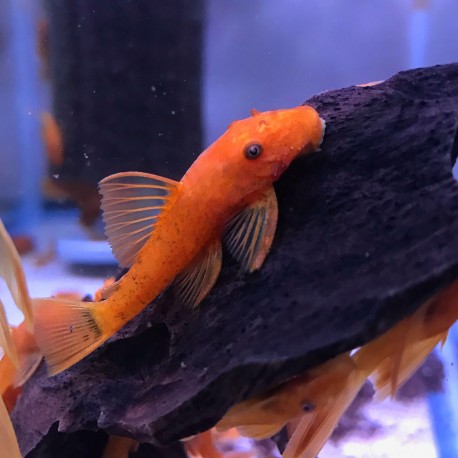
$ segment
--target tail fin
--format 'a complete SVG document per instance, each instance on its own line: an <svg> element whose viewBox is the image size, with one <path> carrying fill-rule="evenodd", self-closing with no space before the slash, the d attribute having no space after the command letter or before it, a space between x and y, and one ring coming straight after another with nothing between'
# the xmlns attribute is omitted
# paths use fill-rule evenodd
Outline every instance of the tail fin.
<svg viewBox="0 0 458 458"><path fill-rule="evenodd" d="M54 375L72 366L91 353L109 338L109 334L105 334L94 317L94 306L90 303L80 301L48 298L49 299L33 299L34 309L34 332L37 343L48 364L50 375Z"/></svg>
<svg viewBox="0 0 458 458"><path fill-rule="evenodd" d="M10 419L7 409L2 399L0 397L0 436L1 452L2 456L10 458L21 458L21 454L13 426Z"/></svg>

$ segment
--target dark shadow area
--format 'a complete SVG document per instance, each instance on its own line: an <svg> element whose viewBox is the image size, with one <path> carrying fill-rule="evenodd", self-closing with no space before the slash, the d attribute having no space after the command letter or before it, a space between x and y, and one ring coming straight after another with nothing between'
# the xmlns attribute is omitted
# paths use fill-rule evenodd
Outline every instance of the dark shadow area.
<svg viewBox="0 0 458 458"><path fill-rule="evenodd" d="M57 431L58 426L56 422L46 435L53 439L50 441L46 440L39 443L35 449L30 453L26 455L26 458L52 458L56 457L63 458L100 458L106 443L108 435L101 431L97 432L89 431L80 431L72 433L61 433Z"/></svg>
<svg viewBox="0 0 458 458"><path fill-rule="evenodd" d="M455 135L451 149L451 162L452 168L454 167L458 156L458 130L457 130Z"/></svg>
<svg viewBox="0 0 458 458"><path fill-rule="evenodd" d="M151 325L144 331L131 337L122 340L118 340L106 347L103 353L103 357L106 362L107 371L110 371L110 367L116 367L117 377L124 375L134 374L142 370L146 359L151 365L156 365L168 357L170 348L170 333L166 325L164 323Z"/></svg>

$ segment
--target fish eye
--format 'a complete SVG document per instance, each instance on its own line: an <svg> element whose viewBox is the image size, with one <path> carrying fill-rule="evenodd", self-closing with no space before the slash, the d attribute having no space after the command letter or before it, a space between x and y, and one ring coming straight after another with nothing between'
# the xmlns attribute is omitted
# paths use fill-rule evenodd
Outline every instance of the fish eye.
<svg viewBox="0 0 458 458"><path fill-rule="evenodd" d="M314 409L315 411L315 405L312 403L308 402L304 402L302 405L302 408L303 412L308 413L313 411Z"/></svg>
<svg viewBox="0 0 458 458"><path fill-rule="evenodd" d="M248 159L255 159L261 155L263 150L261 145L259 144L250 144L245 148L244 153L245 157Z"/></svg>

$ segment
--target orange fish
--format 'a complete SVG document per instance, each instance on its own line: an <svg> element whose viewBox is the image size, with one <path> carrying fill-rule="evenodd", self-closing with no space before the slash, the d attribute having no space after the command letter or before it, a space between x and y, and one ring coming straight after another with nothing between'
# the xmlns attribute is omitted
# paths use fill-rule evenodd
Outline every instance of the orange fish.
<svg viewBox="0 0 458 458"><path fill-rule="evenodd" d="M256 458L260 455L254 450L236 451L236 450L224 452L218 447L218 444L228 447L231 443L236 446L236 442L240 439L240 435L235 428L230 429L224 432L218 432L215 428L198 434L190 438L182 440L186 452L189 458Z"/></svg>
<svg viewBox="0 0 458 458"><path fill-rule="evenodd" d="M1 453L3 457L14 458L22 458L17 440L14 429L12 424L6 407L2 399L0 399L0 435Z"/></svg>
<svg viewBox="0 0 458 458"><path fill-rule="evenodd" d="M61 131L54 116L48 112L44 112L41 114L42 130L42 136L46 152L50 163L55 167L59 167L62 165L64 158L64 151Z"/></svg>
<svg viewBox="0 0 458 458"><path fill-rule="evenodd" d="M37 346L33 335L29 332L24 322L17 327L11 329L13 341L17 350L19 366L15 367L12 360L5 354L0 361L0 394L4 399L9 411L13 407L20 392L19 388L28 380L35 371L40 363L43 357ZM4 398L7 393L8 399Z"/></svg>
<svg viewBox="0 0 458 458"><path fill-rule="evenodd" d="M17 445L17 441L9 417L9 413L13 410L18 398L22 391L22 387L33 374L39 366L43 356L38 348L33 336L29 331L24 321L17 327L12 327L11 330L12 341L17 351L19 365L17 368L13 362L6 354L1 357L0 362L0 393L1 399L0 404L0 438L1 450L8 450L9 452L7 456L12 458L21 457ZM132 452L136 450L134 446L134 442L132 439L111 437L109 440L104 457L109 457L122 456L128 457L128 451ZM126 450L125 454L119 454L121 450ZM117 451L119 455L115 455L113 451ZM130 445L127 449L127 447L130 440Z"/></svg>
<svg viewBox="0 0 458 458"><path fill-rule="evenodd" d="M379 398L383 398L390 394L394 396L398 388L411 376L437 344L446 340L448 330L458 318L458 280L439 293L420 307L414 314L402 320L379 337L360 348L352 357L355 365L355 369L349 378L349 382L343 388L339 395L340 401L334 404L328 404L327 408L321 410L312 423L306 415L299 421L284 453L283 458L315 458L335 428L340 417L356 396L366 379L371 375Z"/></svg>
<svg viewBox="0 0 458 458"><path fill-rule="evenodd" d="M9 418L9 414L13 409L22 390L22 386L33 374L38 367L43 357L36 344L35 340L28 330L26 323L24 322L17 327L11 328L12 341L17 351L18 363L18 367L16 367L12 359L5 353L0 360L0 393L1 399L0 404L0 437L1 451L8 450L8 454L0 456L17 457L21 457L13 427Z"/></svg>
<svg viewBox="0 0 458 458"><path fill-rule="evenodd" d="M271 246L277 224L277 202L273 185L293 160L303 152L317 150L324 135L324 122L312 107L300 106L292 109L259 113L254 111L252 117L232 123L224 134L197 158L180 182L145 173L129 172L112 175L101 181L102 206L107 235L114 253L122 267L131 268L122 278L104 291L105 300L97 304L49 299L36 299L35 335L48 363L50 374L56 374L79 361L98 347L141 311L172 283L182 301L194 307L198 305L209 292L218 278L222 261L221 241L224 236L229 250L248 273L260 268ZM58 317L59 323L49 324L49 316Z"/></svg>
<svg viewBox="0 0 458 458"><path fill-rule="evenodd" d="M356 368L340 381L336 378L334 383L326 387L326 392L323 393L324 400L315 410L312 416L306 413L292 421L286 426L291 437L283 454L283 458L316 458L335 428L341 416L349 406L358 392L367 377L366 373L360 371Z"/></svg>
<svg viewBox="0 0 458 458"><path fill-rule="evenodd" d="M34 336L30 333L26 320L17 327L8 327L3 307L0 301L0 312L4 317L4 322L6 329L4 333L9 346L13 351L5 352L0 359L0 450L0 455L10 458L20 458L21 456L12 424L8 414L14 407L21 392L23 384L30 378L38 367L43 357L37 346ZM29 297L23 269L18 253L9 235L0 220L0 244L1 262L0 273L6 280L14 299L26 310L31 301ZM73 293L59 293L58 297L63 297L81 298ZM112 446L118 442L113 439L108 442ZM113 456L110 453L104 456ZM131 450L135 449L132 444Z"/></svg>
<svg viewBox="0 0 458 458"><path fill-rule="evenodd" d="M449 327L458 319L458 281L428 301L412 315L404 319L380 336L362 347L351 357L347 353L308 371L302 376L296 378L264 396L241 402L228 411L221 421L217 424L217 429L236 425L242 434L257 438L269 437L277 432L287 420L291 438L282 457L287 458L315 458L335 428L341 416L356 396L366 379L372 375L379 396L394 395L396 391L420 365L437 343L445 341ZM306 406L311 412L300 412L300 405Z"/></svg>
<svg viewBox="0 0 458 458"><path fill-rule="evenodd" d="M213 440L211 430L209 430L198 434L188 439L182 441L186 452L189 458L224 458L224 456L220 450L216 446Z"/></svg>
<svg viewBox="0 0 458 458"><path fill-rule="evenodd" d="M37 43L36 50L41 62L41 74L43 78L48 79L50 74L49 61L49 23L47 19L42 19L38 21L37 28Z"/></svg>
<svg viewBox="0 0 458 458"><path fill-rule="evenodd" d="M351 381L356 366L349 354L343 354L316 367L310 369L302 375L296 377L262 396L249 399L241 402L232 407L216 425L217 430L224 430L235 426L242 435L248 436L257 439L261 439L273 436L289 422L304 415L310 423L314 421L321 411L329 406L335 406L342 390Z"/></svg>
<svg viewBox="0 0 458 458"><path fill-rule="evenodd" d="M12 409L20 392L20 387L30 376L37 367L42 357L35 356L37 349L28 330L31 326L33 317L30 299L19 255L11 238L0 219L0 275L5 281L15 303L22 311L25 317L25 322L17 328L10 329L2 302L0 300L0 345L4 352L0 362L0 440L2 456L10 458L21 458L21 455L14 430L8 411Z"/></svg>
<svg viewBox="0 0 458 458"><path fill-rule="evenodd" d="M24 314L26 325L30 330L32 327L33 317L32 306L20 258L15 246L5 227L0 219L0 276L4 279L14 301L16 305ZM11 360L15 366L19 366L19 361L16 349L12 337L3 304L0 300L0 347L2 347L5 353Z"/></svg>
<svg viewBox="0 0 458 458"><path fill-rule="evenodd" d="M394 396L397 390L414 372L439 342L445 343L449 329L458 318L458 282L454 282L420 307L414 314L404 319L383 335L361 348L355 355L355 360L359 366L370 369L371 365L376 367L372 371L375 385L380 399L389 395Z"/></svg>

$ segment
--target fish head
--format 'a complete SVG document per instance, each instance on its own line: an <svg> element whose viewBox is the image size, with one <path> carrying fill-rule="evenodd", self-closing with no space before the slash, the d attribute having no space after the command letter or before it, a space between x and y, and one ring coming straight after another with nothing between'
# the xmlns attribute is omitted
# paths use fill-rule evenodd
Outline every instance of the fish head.
<svg viewBox="0 0 458 458"><path fill-rule="evenodd" d="M228 162L232 163L232 171L236 174L238 186L254 192L253 186L259 188L274 183L300 154L318 150L323 138L325 124L315 109L309 106L299 106L291 109L260 112L252 109L252 117L233 122L229 127L224 137L227 146L226 151Z"/></svg>

